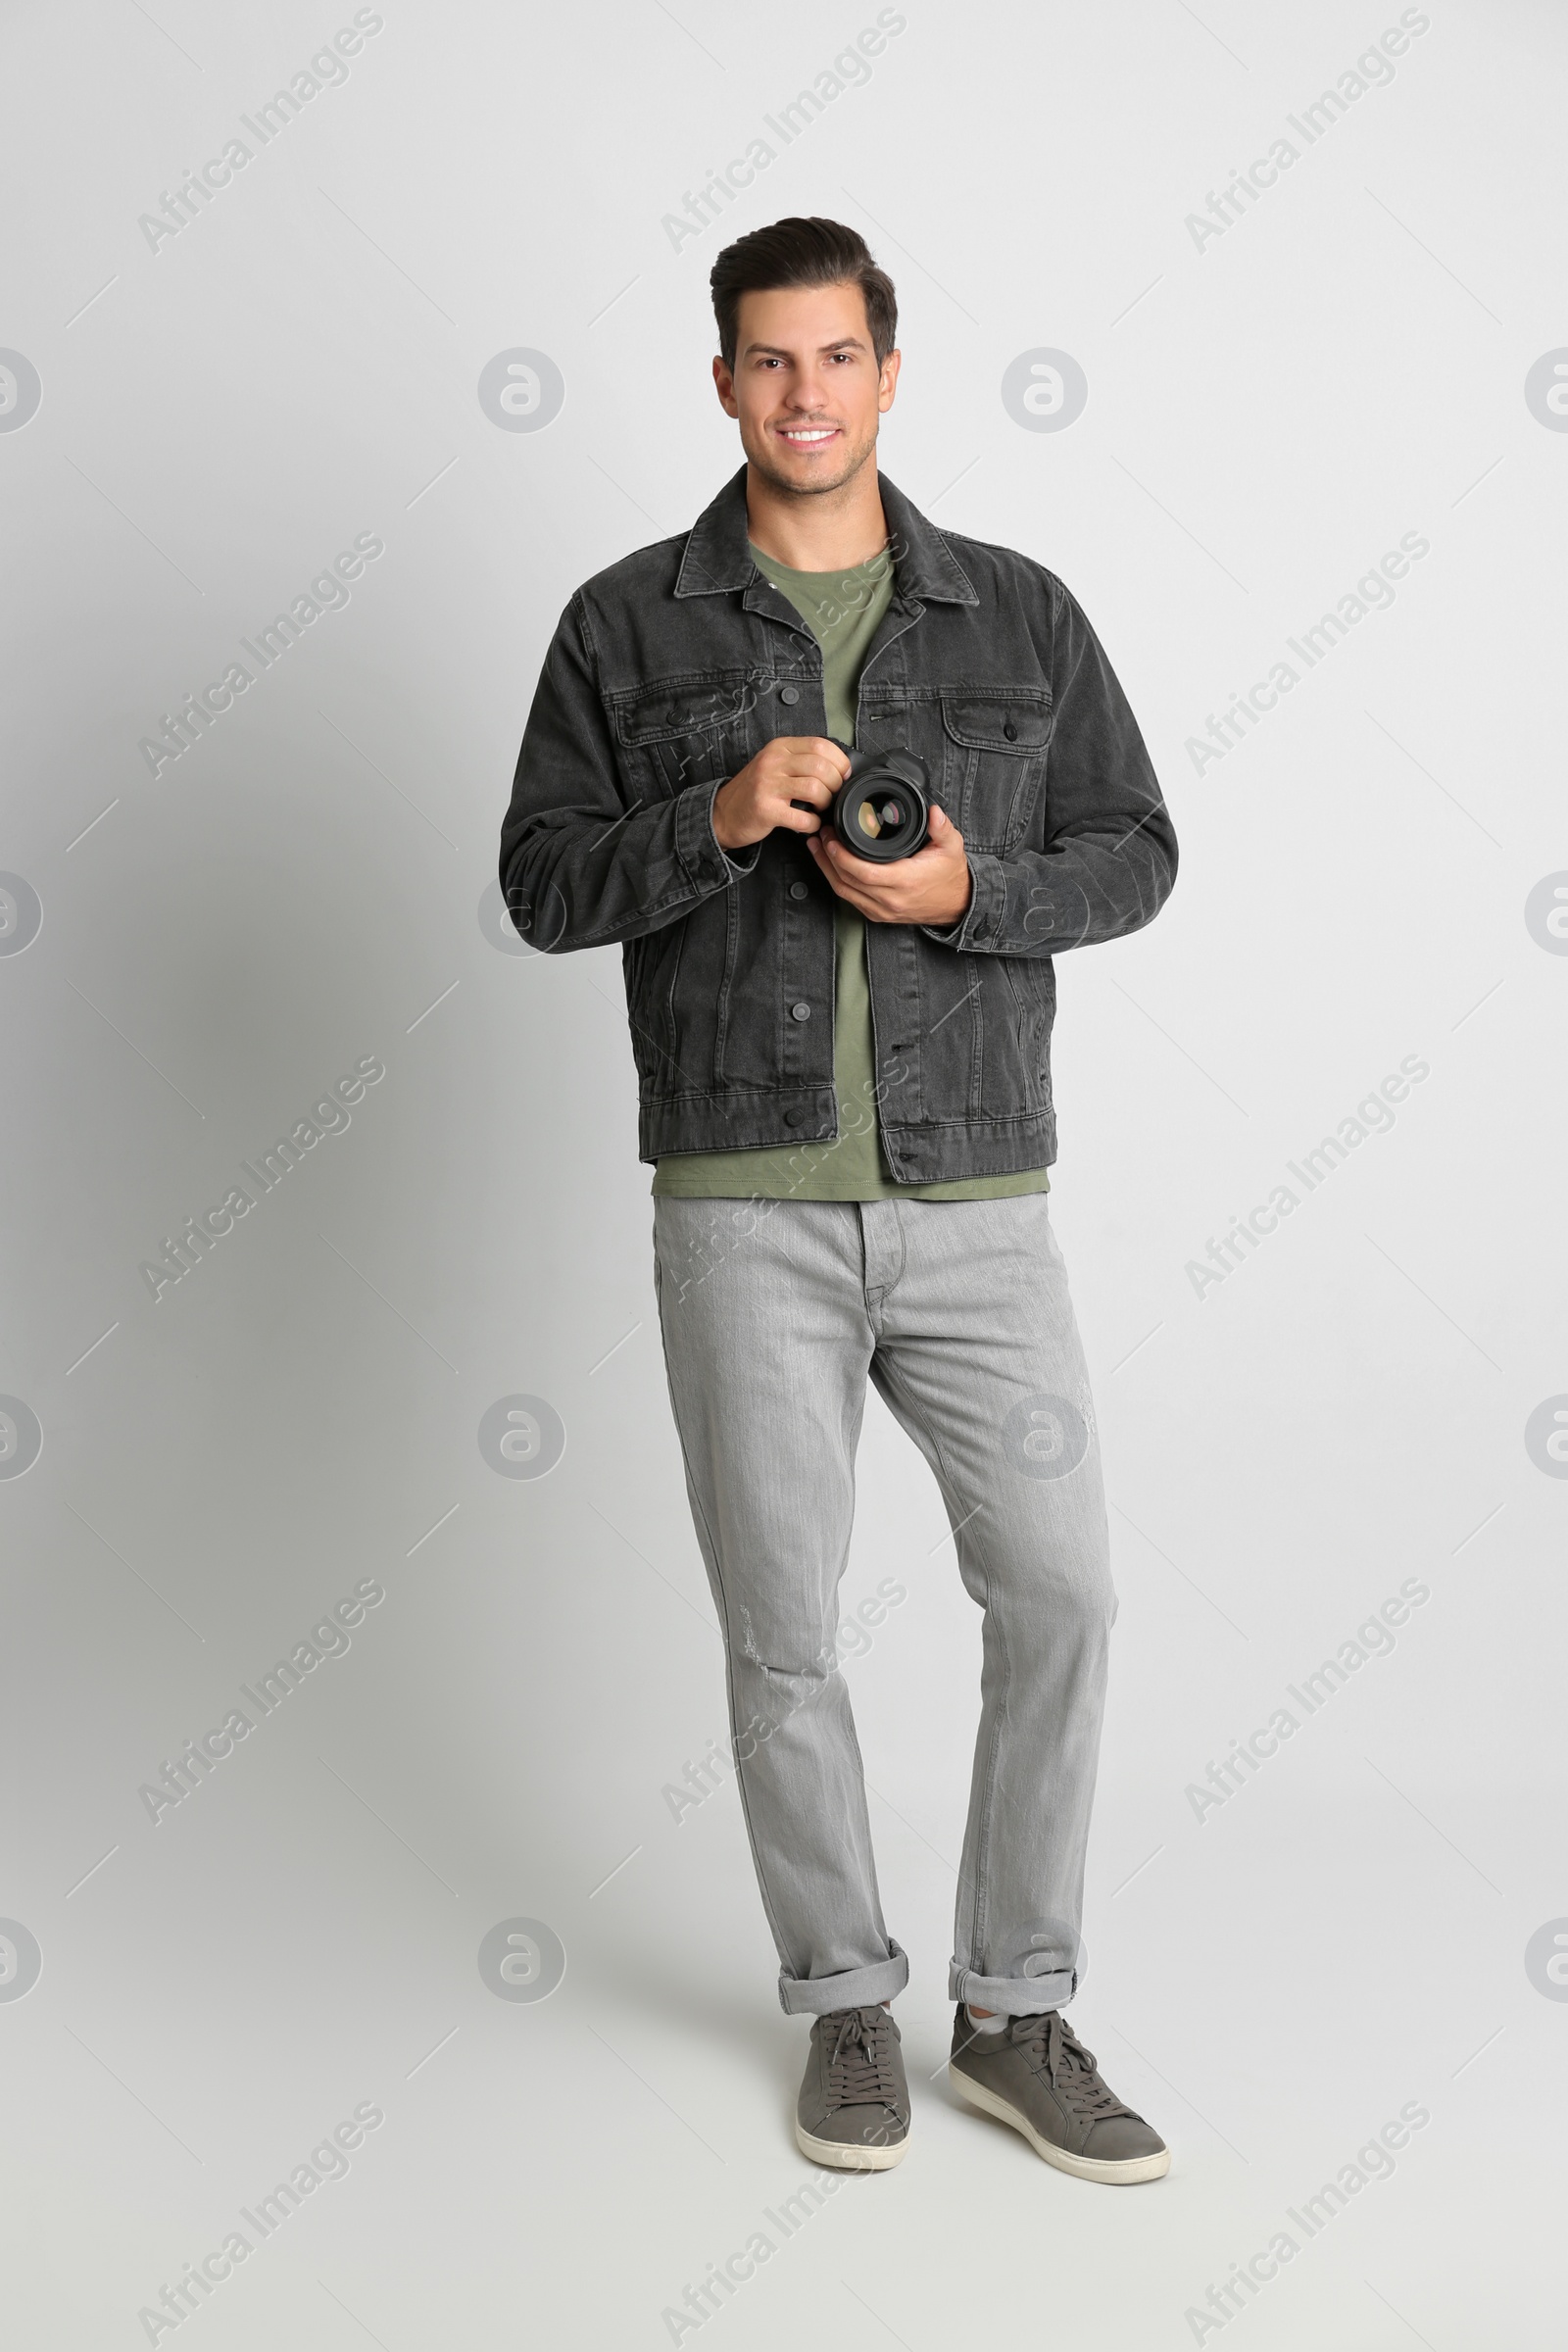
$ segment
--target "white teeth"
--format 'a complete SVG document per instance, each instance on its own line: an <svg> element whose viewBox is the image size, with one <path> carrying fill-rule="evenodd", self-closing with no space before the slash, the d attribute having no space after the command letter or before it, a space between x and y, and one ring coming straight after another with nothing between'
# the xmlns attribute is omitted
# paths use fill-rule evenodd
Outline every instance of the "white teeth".
<svg viewBox="0 0 1568 2352"><path fill-rule="evenodd" d="M792 430L785 428L783 437L798 441L818 441L831 437L832 428L806 430Z"/></svg>

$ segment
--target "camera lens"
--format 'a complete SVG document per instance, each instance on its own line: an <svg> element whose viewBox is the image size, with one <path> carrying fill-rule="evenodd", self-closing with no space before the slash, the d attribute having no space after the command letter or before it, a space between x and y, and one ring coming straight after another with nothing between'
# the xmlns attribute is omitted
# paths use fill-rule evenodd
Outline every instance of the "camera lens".
<svg viewBox="0 0 1568 2352"><path fill-rule="evenodd" d="M836 797L832 811L834 825L845 846L870 861L887 862L912 855L926 840L928 813L924 764L916 756L901 751L858 756L850 777Z"/></svg>

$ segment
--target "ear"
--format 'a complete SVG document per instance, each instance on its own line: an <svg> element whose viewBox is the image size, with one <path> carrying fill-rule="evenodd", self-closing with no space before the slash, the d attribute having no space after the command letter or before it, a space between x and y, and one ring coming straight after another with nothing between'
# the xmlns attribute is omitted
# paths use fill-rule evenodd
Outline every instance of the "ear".
<svg viewBox="0 0 1568 2352"><path fill-rule="evenodd" d="M738 417L738 405L734 393L732 371L720 356L715 355L712 362L712 375L717 396L726 414L732 418Z"/></svg>

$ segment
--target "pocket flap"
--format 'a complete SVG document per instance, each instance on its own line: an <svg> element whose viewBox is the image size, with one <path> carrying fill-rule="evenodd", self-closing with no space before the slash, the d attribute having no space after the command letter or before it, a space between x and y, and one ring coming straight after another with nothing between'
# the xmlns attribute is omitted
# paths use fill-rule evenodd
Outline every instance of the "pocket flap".
<svg viewBox="0 0 1568 2352"><path fill-rule="evenodd" d="M748 680L731 683L685 682L637 692L616 704L615 718L618 740L628 748L640 747L719 729L734 722L756 703L756 690Z"/></svg>
<svg viewBox="0 0 1568 2352"><path fill-rule="evenodd" d="M1041 751L1049 740L1052 722L1050 694L1044 689L1011 690L999 689L987 694L942 695L943 721L950 738L963 746L1006 755L1025 756Z"/></svg>

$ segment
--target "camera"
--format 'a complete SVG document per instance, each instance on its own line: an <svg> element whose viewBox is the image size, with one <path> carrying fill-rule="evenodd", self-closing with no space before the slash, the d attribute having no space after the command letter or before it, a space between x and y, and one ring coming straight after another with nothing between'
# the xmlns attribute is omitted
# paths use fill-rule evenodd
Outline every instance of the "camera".
<svg viewBox="0 0 1568 2352"><path fill-rule="evenodd" d="M923 760L903 749L853 754L850 775L836 794L828 814L843 847L870 862L890 862L913 855L927 840L929 815L928 777Z"/></svg>

